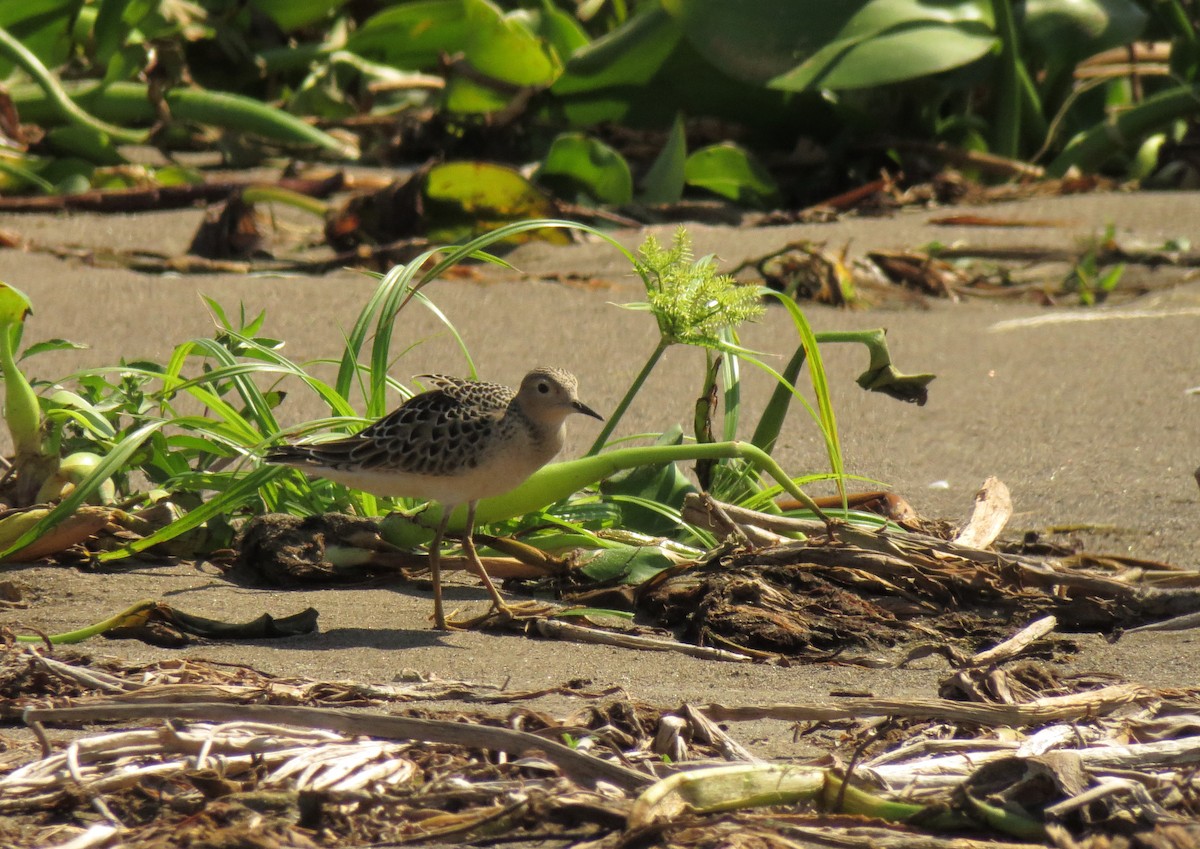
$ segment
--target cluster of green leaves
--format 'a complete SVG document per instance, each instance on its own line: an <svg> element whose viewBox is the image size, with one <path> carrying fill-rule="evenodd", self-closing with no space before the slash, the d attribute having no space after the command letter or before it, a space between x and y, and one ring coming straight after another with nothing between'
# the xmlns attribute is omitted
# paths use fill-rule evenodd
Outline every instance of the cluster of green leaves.
<svg viewBox="0 0 1200 849"><path fill-rule="evenodd" d="M646 305L657 321L662 337L671 344L689 344L707 347L722 347L722 332L761 317L764 311L757 292L752 287L740 286L729 276L717 273L716 259L710 256L695 261L687 231L680 228L671 247L664 249L653 235L647 236L634 267L645 283L647 292Z"/></svg>
<svg viewBox="0 0 1200 849"><path fill-rule="evenodd" d="M397 314L415 299L446 321L422 289L467 257L495 261L483 249L534 228L594 229L565 221L539 220L510 225L455 249L434 249L383 276L350 331L339 359L299 364L282 355L280 341L262 333L266 315L231 317L216 301L207 301L217 327L214 336L179 344L165 363L132 362L84 371L43 388L40 400L50 442L62 452L87 451L102 459L53 511L0 553L0 558L24 546L71 513L107 481L116 483L117 497L127 508L150 499L170 498L183 514L173 523L121 549L100 554L101 559L121 558L193 531L191 554L228 544L238 517L269 511L308 513L339 511L373 515L413 505L403 500L383 500L281 467L260 465L258 458L267 444L320 431L352 431L386 412L407 391L388 375L394 364L392 332ZM701 373L702 395L714 369L713 352L723 356L725 417L724 442L697 433L696 441L682 439L681 431L643 447L620 447L547 467L512 494L480 502L479 521L505 529L541 527L533 542L558 548L582 541L598 551L595 571L644 578L647 569L664 567L683 550L635 534L677 537L675 545L713 542L704 532L687 527L680 515L684 495L695 489L676 465L683 460L703 460L731 470L713 494L772 510L771 496L783 490L812 505L797 485L766 453L779 433L801 363L809 361L820 412L813 415L826 434L836 473L840 470L835 424L815 338L793 300L782 298L796 323L800 342L784 376L737 344L737 324L758 316L762 291L717 274L711 258L693 259L686 233L681 229L668 249L649 239L637 258L610 239L647 281L648 308L659 321L663 342L610 421L618 422L662 350L672 344L699 345L709 356ZM743 360L767 370L779 381L780 391L757 424L754 444L736 441L740 372ZM329 416L284 431L277 418L282 386L306 388L328 406ZM476 372L464 343L462 350L469 374ZM330 382L315 376L314 371L335 372ZM362 415L351 402L352 396L362 398ZM603 479L609 479L601 493L590 490Z"/></svg>
<svg viewBox="0 0 1200 849"><path fill-rule="evenodd" d="M1116 263L1106 268L1102 266L1100 252L1111 251L1115 246L1115 226L1110 223L1102 236L1095 241L1072 267L1063 282L1062 288L1066 291L1077 293L1080 305L1091 306L1104 301L1112 290L1118 285L1126 269L1126 263Z"/></svg>
<svg viewBox="0 0 1200 849"><path fill-rule="evenodd" d="M122 162L117 143L185 144L192 125L220 127L230 152L246 137L348 157L354 148L295 116L333 124L364 115L383 117L428 108L443 116L440 149L471 155L470 141L491 126L517 124L508 157L538 161L534 182L565 197L613 204L674 202L689 188L755 207L815 195L876 172L890 138L941 141L1011 157L1044 159L1055 174L1072 167L1146 169L1144 152L1179 134L1194 109L1200 39L1183 0L848 0L760 0L748 6L717 0L642 0L636 3L463 0L410 0L379 7L340 0L211 0L198 4L150 0L45 0L0 5L0 72L23 119L48 129L38 158L8 152L0 160L0 189L34 186L76 188L84 167ZM1074 78L1079 63L1097 52L1143 40L1169 41L1172 50L1165 73ZM596 133L613 124L668 133L659 154L632 163ZM741 138L688 150L684 118L715 119ZM764 167L765 153L784 161L801 135L822 151L798 177Z"/></svg>

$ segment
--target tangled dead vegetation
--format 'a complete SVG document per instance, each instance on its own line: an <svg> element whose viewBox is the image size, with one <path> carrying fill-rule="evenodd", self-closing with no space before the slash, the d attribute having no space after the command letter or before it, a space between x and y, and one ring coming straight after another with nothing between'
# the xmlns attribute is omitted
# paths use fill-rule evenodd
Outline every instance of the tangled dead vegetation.
<svg viewBox="0 0 1200 849"><path fill-rule="evenodd" d="M1126 557L1089 555L1028 541L1002 547L995 542L1012 512L1006 487L993 478L981 489L973 519L955 534L891 504L892 525L878 530L795 519L752 511L696 494L687 496L685 519L714 531L725 543L700 559L677 563L639 584L583 578L566 563L514 542L508 556L483 558L493 576L509 579L509 588L556 594L571 606L636 613L636 620L620 624L580 614L565 622L553 611L489 624L542 638L603 643L729 661L837 661L873 667L896 666L935 651L958 663L984 646L1005 639L1012 626L1053 614L1063 632L1100 632L1115 640L1127 629L1185 627L1200 605L1200 571ZM364 568L376 575L425 565L422 559L387 551L368 520L290 520L279 534L274 524L247 534L238 569L243 581L252 562L257 579L278 582L361 580ZM354 570L348 573L329 560L331 548L340 556L353 550ZM1070 647L1062 640L1042 644L1047 656Z"/></svg>
<svg viewBox="0 0 1200 849"><path fill-rule="evenodd" d="M246 667L194 661L128 665L76 655L50 656L39 648L13 647L4 656L0 679L10 731L0 773L0 841L3 845L296 847L541 841L554 845L701 847L765 842L801 845L975 847L1034 845L1180 847L1200 839L1200 802L1195 765L1200 762L1200 690L1155 690L1099 677L1062 679L1050 664L1030 659L1055 625L1046 618L966 662L943 681L940 695L927 699L845 698L820 703L652 707L613 691L555 688L583 704L563 717L520 704L551 691L512 693L470 683L412 678L386 685L276 678ZM780 734L801 734L828 750L818 762L765 761L735 738L739 721L775 719ZM479 702L480 710L433 711L431 701ZM486 703L510 703L505 716L481 710ZM11 724L19 714L35 734L18 734Z"/></svg>
<svg viewBox="0 0 1200 849"><path fill-rule="evenodd" d="M1153 689L1102 675L1064 677L1054 661L1070 648L1068 632L1185 626L1194 618L1200 575L1163 564L991 546L1007 516L982 500L977 517L951 541L913 526L904 534L841 526L804 542L783 539L792 521L703 500L690 505L728 540L707 559L667 569L638 587L596 588L654 618L620 633L537 615L507 625L549 638L598 640L723 660L796 663L798 658L891 667L937 653L952 668L929 698L850 697L799 703L649 705L578 681L532 692L410 675L388 683L280 678L246 666L180 659L136 666L73 653L45 643L9 643L0 662L0 722L6 723L0 760L0 846L145 847L251 846L262 849L430 843L588 845L609 849L732 845L990 847L1180 848L1200 843L1200 689ZM822 751L818 759L764 758L737 733L750 720Z"/></svg>

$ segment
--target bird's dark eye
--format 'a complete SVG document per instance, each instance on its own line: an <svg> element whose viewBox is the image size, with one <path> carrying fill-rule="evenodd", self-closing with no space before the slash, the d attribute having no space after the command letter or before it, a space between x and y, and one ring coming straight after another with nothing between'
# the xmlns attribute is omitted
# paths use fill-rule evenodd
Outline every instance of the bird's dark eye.
<svg viewBox="0 0 1200 849"><path fill-rule="evenodd" d="M538 383L538 391L542 394L546 394L550 392L550 388L549 384L545 382Z"/></svg>

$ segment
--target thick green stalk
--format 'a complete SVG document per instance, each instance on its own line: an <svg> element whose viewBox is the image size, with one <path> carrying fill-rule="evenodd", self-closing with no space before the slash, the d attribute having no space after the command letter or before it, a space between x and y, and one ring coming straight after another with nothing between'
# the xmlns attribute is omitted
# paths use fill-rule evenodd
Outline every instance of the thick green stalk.
<svg viewBox="0 0 1200 849"><path fill-rule="evenodd" d="M40 419L40 410L36 393L17 365L15 358L14 341L20 327L19 323L0 322L0 369L3 373L5 385L4 415L12 436L15 454L18 458L35 455L41 452Z"/></svg>
<svg viewBox="0 0 1200 849"><path fill-rule="evenodd" d="M603 447L635 397L641 389L652 370L671 343L666 337L662 337L658 344L616 408L608 418L602 430L588 452L588 456L596 455Z"/></svg>
<svg viewBox="0 0 1200 849"><path fill-rule="evenodd" d="M991 151L1006 158L1018 158L1021 132L1021 57L1018 32L1014 19L1011 0L994 0L992 6L995 18L995 24L1001 47L996 84L997 104L992 125Z"/></svg>
<svg viewBox="0 0 1200 849"><path fill-rule="evenodd" d="M885 331L879 327L874 329L850 331L826 331L817 333L816 338L819 343L841 343L854 342L863 344L868 349L870 360L868 370L874 370L891 364L890 354L886 345L886 338Z"/></svg>
<svg viewBox="0 0 1200 849"><path fill-rule="evenodd" d="M475 517L478 525L490 524L538 511L620 471L644 465L661 465L669 462L739 458L768 475L787 492L827 524L833 520L819 508L766 452L746 442L735 441L716 443L623 448L543 467L518 488L504 495L480 500ZM418 530L415 534L397 528L398 534L385 529L384 535L390 542L407 547L423 542L431 534ZM435 528L442 515L441 506L434 505L418 514L416 519L424 529ZM460 506L451 517L448 529L460 532L464 529L466 509Z"/></svg>
<svg viewBox="0 0 1200 849"><path fill-rule="evenodd" d="M318 148L348 159L358 159L358 153L353 146L326 133L296 116L253 99L235 94L187 88L175 88L167 91L163 97L173 118L181 122L195 122L242 132L287 145ZM102 86L90 80L58 86L58 94L80 115L105 132L111 126L84 112L76 101L110 120L137 123L154 121L156 117L145 83L117 82ZM25 120L46 121L63 115L60 99L40 85L36 88L28 86L14 86L10 93Z"/></svg>
<svg viewBox="0 0 1200 849"><path fill-rule="evenodd" d="M0 53L28 74L42 90L57 115L70 123L90 128L107 135L117 143L132 144L144 143L148 137L148 131L134 131L105 122L89 114L75 104L57 79L30 50L0 26Z"/></svg>
<svg viewBox="0 0 1200 849"><path fill-rule="evenodd" d="M324 217L328 212L331 205L316 198L275 185L249 186L242 191L242 200L248 203L280 203L311 214L318 217Z"/></svg>
<svg viewBox="0 0 1200 849"><path fill-rule="evenodd" d="M45 443L41 429L42 418L37 395L16 362L16 352L25 318L32 309L27 296L15 287L0 282L0 366L5 384L4 415L13 440L16 485L12 493L13 503L19 507L31 504L46 480L58 471L59 458L56 451L51 451Z"/></svg>

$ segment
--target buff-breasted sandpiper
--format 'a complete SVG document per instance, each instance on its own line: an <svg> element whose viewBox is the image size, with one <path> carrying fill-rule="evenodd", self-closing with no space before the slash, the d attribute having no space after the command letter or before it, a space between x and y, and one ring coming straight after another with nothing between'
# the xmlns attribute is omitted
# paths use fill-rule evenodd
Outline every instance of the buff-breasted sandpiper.
<svg viewBox="0 0 1200 849"><path fill-rule="evenodd" d="M410 398L396 410L352 436L321 443L276 447L264 456L267 462L291 466L349 487L382 496L427 499L442 504L443 513L429 551L433 585L435 627L447 629L441 592L440 553L449 517L456 507L465 503L467 511L462 541L466 557L491 597L493 609L505 616L511 613L480 562L472 537L477 501L511 491L549 461L562 449L567 416L579 413L603 420L601 416L578 399L576 377L562 370L542 367L529 371L516 392L506 386L439 375L419 376L434 388Z"/></svg>

